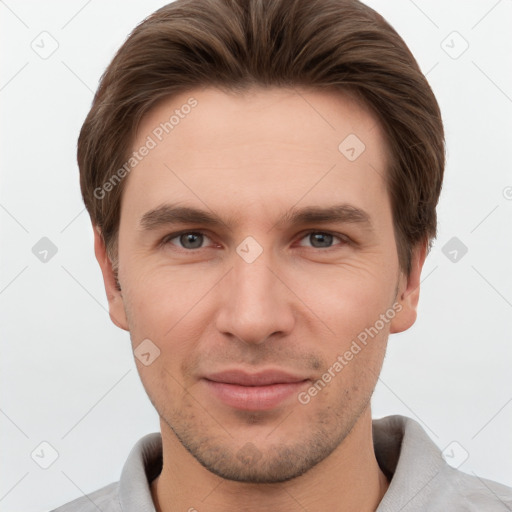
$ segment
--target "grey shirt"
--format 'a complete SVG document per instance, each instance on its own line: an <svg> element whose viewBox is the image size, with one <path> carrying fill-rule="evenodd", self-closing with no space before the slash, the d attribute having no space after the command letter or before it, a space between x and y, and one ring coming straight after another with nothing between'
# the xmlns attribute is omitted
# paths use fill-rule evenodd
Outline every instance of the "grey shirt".
<svg viewBox="0 0 512 512"><path fill-rule="evenodd" d="M374 448L379 465L391 482L376 512L456 512L460 511L501 512L512 511L512 488L454 469L445 462L440 451L417 422L409 418L395 415L373 421ZM136 443L123 467L120 480L58 508L54 512L138 512L155 512L150 489L150 482L160 473L162 466L162 445L160 433L153 433L145 436Z"/></svg>

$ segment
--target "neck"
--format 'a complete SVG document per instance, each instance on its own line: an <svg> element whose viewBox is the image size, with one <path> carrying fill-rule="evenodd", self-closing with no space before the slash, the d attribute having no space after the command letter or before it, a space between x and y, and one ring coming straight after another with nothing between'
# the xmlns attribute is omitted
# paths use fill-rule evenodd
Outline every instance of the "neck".
<svg viewBox="0 0 512 512"><path fill-rule="evenodd" d="M375 511L389 485L376 460L373 445L371 414L369 406L344 441L324 460L299 477L284 483L268 484L241 483L223 479L211 473L197 462L193 456L186 451L169 428L162 421L163 465L161 475L151 483L151 491L157 512L193 511L224 512L232 510L254 512L272 510L279 512L302 510L335 510L340 512L356 510L363 512Z"/></svg>

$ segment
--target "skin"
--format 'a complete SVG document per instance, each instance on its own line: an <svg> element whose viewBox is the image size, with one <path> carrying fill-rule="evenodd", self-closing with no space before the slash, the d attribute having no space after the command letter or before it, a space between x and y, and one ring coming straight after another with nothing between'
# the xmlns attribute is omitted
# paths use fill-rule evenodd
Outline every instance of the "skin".
<svg viewBox="0 0 512 512"><path fill-rule="evenodd" d="M163 446L163 473L150 485L157 510L164 512L179 510L220 511L375 510L389 484L376 462L372 441L370 399L381 369L389 334L405 331L415 322L421 273L426 254L426 243L414 247L411 275L400 272L389 198L383 179L388 159L386 143L374 115L348 95L326 90L254 89L237 95L206 87L161 101L142 119L132 148L139 148L156 127L192 96L199 104L129 173L123 194L119 234L119 292L101 235L95 229L95 252L103 273L113 323L130 332L133 349L148 338L160 349L160 356L147 366L136 360L141 380L160 417ZM354 339L394 305L400 311L306 405L299 402L295 394L269 410L249 411L230 407L214 396L202 377L212 372L236 367L251 373L264 369L280 369L309 379L300 390L307 391L350 346ZM373 228L357 223L282 225L277 223L291 207L324 206L344 202L368 212ZM195 224L163 225L149 231L140 228L143 214L167 202L200 208L220 216L225 224L213 228ZM337 147L351 132L364 142L366 149L355 161L349 161ZM252 236L264 251L250 264L235 250L247 236ZM168 236L184 230L203 233L194 240ZM318 233L340 234L322 241Z"/></svg>

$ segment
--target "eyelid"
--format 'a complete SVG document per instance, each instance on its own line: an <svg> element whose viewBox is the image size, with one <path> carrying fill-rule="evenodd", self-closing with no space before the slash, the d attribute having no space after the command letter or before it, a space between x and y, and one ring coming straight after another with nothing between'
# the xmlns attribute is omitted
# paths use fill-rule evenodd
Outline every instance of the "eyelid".
<svg viewBox="0 0 512 512"><path fill-rule="evenodd" d="M331 235L341 240L344 243L341 245L352 244L355 242L350 237L342 233L339 233L327 230L317 229L309 229L298 234L299 242L309 234L316 233ZM185 234L199 234L204 236L213 241L208 232L202 229L188 229L166 235L159 244L160 246L164 246L174 239ZM200 251L201 249L205 249L208 247L203 247L196 249L186 249L176 246L179 250L190 253ZM308 248L320 250L321 252L325 252L336 249L336 245L331 247L321 248L310 247ZM306 246L299 246L304 248Z"/></svg>

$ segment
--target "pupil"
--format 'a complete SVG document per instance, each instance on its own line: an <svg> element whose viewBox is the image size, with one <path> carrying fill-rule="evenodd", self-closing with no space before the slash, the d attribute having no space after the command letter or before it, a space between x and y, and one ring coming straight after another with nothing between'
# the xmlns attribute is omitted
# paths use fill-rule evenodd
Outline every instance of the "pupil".
<svg viewBox="0 0 512 512"><path fill-rule="evenodd" d="M182 239L181 242L186 248L189 241L193 247L188 246L188 248L199 248L201 245L201 238L199 237L203 236L199 234L195 234L191 233L192 234L188 234L182 235ZM194 245L194 238L196 238L195 243ZM199 244L198 242L199 239Z"/></svg>
<svg viewBox="0 0 512 512"><path fill-rule="evenodd" d="M332 242L332 235L325 233L314 233L313 235L312 233L313 239L313 240L318 241L322 244L322 241L328 243L325 245L321 245L321 247L329 246L329 242ZM314 242L312 246L315 246Z"/></svg>

